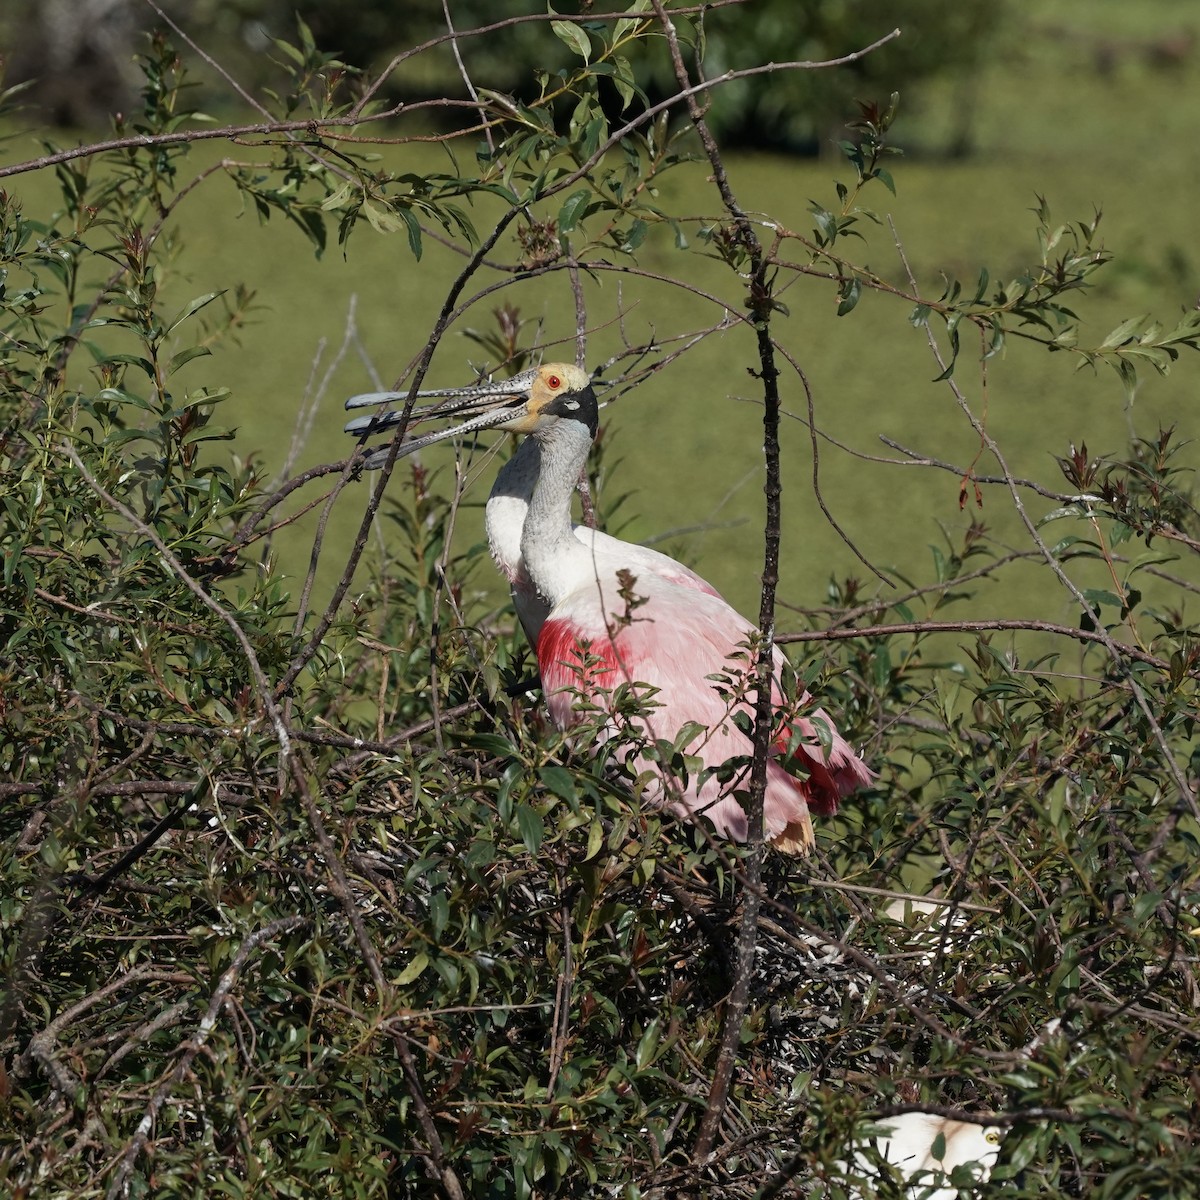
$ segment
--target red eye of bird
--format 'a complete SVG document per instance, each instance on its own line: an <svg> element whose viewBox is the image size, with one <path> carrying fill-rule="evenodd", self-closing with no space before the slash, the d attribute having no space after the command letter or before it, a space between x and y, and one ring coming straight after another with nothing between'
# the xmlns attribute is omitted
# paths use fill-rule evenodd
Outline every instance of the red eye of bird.
<svg viewBox="0 0 1200 1200"><path fill-rule="evenodd" d="M547 382L548 386L552 389L558 389L562 384L561 378L556 375L552 375L548 377Z"/></svg>

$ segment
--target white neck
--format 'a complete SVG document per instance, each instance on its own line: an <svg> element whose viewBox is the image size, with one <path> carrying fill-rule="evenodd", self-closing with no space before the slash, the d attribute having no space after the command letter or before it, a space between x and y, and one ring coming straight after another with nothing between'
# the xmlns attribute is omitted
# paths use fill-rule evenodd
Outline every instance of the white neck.
<svg viewBox="0 0 1200 1200"><path fill-rule="evenodd" d="M541 468L531 497L521 537L520 548L525 567L539 595L553 606L594 574L591 553L573 536L571 518L572 497L593 440L586 426L575 420L558 420L531 437L539 443Z"/></svg>
<svg viewBox="0 0 1200 1200"><path fill-rule="evenodd" d="M493 485L485 508L485 526L491 554L498 568L511 583L515 582L522 570L521 540L529 503L541 468L541 449L535 438L529 437L522 440L516 451L500 470Z"/></svg>

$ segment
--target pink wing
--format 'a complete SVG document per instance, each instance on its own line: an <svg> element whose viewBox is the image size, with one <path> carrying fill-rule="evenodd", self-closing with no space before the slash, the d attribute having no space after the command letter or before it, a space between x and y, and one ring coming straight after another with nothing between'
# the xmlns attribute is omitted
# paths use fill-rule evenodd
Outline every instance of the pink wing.
<svg viewBox="0 0 1200 1200"><path fill-rule="evenodd" d="M625 542L600 531L592 531L582 526L575 526L574 531L577 538L596 553L599 565L606 567L613 572L620 568L628 569L636 578L648 571L667 582L719 597L719 592L704 578L673 558L650 548Z"/></svg>
<svg viewBox="0 0 1200 1200"><path fill-rule="evenodd" d="M643 576L634 591L646 595L647 603L633 610L631 622L603 621L598 593L578 594L556 609L540 630L536 652L551 715L562 729L573 723L575 692L604 707L608 693L623 682L643 682L657 689L641 725L649 736L672 741L687 722L697 722L706 732L685 748L713 769L733 758L749 758L753 744L733 720L736 713L752 711L745 697L752 669L743 644L752 628L710 588L657 583ZM813 844L809 809L825 815L836 811L839 799L873 777L820 708L803 717L783 715L768 770L765 810L765 829L780 849L796 852ZM661 786L651 796L684 815L702 812L720 833L740 841L748 836L745 812L731 791L746 787L745 767L733 781L689 778L682 792ZM796 779L780 765L793 742L789 765L803 769L808 778ZM727 675L726 696L708 676ZM641 757L633 764L638 771L653 767Z"/></svg>
<svg viewBox="0 0 1200 1200"><path fill-rule="evenodd" d="M720 598L715 588L695 572L668 556L648 548L624 542L600 531L577 525L572 528L576 538L593 554L598 576L610 576L623 567L637 577L648 572L664 581ZM523 562L519 558L515 566L502 568L509 579L516 612L529 641L536 651L541 628L549 613L549 607L538 595Z"/></svg>

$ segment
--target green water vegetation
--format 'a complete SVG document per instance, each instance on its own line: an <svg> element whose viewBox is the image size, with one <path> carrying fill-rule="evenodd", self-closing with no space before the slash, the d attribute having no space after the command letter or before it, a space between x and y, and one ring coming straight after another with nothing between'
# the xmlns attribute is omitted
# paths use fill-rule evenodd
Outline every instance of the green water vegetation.
<svg viewBox="0 0 1200 1200"><path fill-rule="evenodd" d="M916 1108L993 1125L1004 1137L989 1183L955 1172L967 1195L1190 1196L1197 1176L1200 895L1194 606L1200 527L1192 497L1200 280L1193 239L1200 59L1173 3L999 5L960 36L959 71L929 73L863 5L803 4L807 40L790 47L739 0L710 13L679 3L513 17L516 81L503 90L473 72L475 8L450 2L458 41L415 27L395 63L353 67L303 20L256 61L245 88L183 18L140 43L138 98L101 138L32 133L19 88L0 91L0 829L0 1189L19 1198L160 1196L731 1197L903 1195L903 1182L850 1153L873 1121ZM577 356L588 363L606 406L588 476L602 526L676 554L772 633L878 778L819 825L811 859L726 843L637 801L630 741L595 714L564 735L549 727L526 647L483 546L479 507L509 440L439 446L364 476L342 431L344 397L372 388L447 385ZM749 155L735 139L775 103L803 130L828 128L804 98L819 94L843 119L823 158ZM790 68L788 88L758 91L770 60L802 59L840 11L870 67ZM683 737L648 748L668 774L697 770ZM769 727L738 799L760 812ZM943 6L928 0L906 14L928 40ZM216 30L231 7L196 6Z"/></svg>

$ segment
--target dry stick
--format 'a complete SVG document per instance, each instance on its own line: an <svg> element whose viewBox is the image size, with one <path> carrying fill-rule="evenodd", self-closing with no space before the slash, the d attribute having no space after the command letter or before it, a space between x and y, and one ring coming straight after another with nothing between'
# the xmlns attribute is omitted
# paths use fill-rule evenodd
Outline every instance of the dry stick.
<svg viewBox="0 0 1200 1200"><path fill-rule="evenodd" d="M255 124L227 126L213 130L189 130L115 138L46 155L9 167L0 167L0 179L113 150L119 150L186 143L223 138L238 144L238 139L257 134L288 133L303 130L318 138L339 129L386 119L401 112L411 113L422 108L475 108L473 100L404 104L366 116L360 113L366 97L349 114L329 118L286 121L260 121ZM723 73L679 91L645 110L612 132L580 166L538 194L541 200L556 195L585 177L619 141L682 100L691 102L696 96L736 80L782 71L813 71L853 64L901 35L899 29L895 29L864 48L834 59L775 62ZM475 127L432 136L393 138L356 138L343 135L342 140L384 145L418 142L448 142L479 130ZM529 20L558 20L554 14L532 13L455 35L461 39ZM445 34L393 60L392 66L422 49L450 40ZM588 19L625 20L630 13L597 13ZM474 256L481 261L493 244L491 240ZM706 11L717 5L710 4L690 10L677 10L677 13ZM386 70L373 87L382 85ZM749 217L742 216L750 228ZM736 4L745 0L727 0Z"/></svg>
<svg viewBox="0 0 1200 1200"><path fill-rule="evenodd" d="M310 552L309 562L298 600L295 620L293 626L293 636L298 639L302 634L309 611L309 604L328 525L335 504L340 494L354 477L351 458L325 498L317 523ZM279 695L285 695L295 676L289 673L279 685ZM332 616L344 595L344 590L330 606L325 615ZM317 645L310 643L314 654ZM328 626L321 630L322 639ZM380 493L384 480L380 480ZM350 582L346 579L347 588Z"/></svg>
<svg viewBox="0 0 1200 1200"><path fill-rule="evenodd" d="M307 815L329 870L328 883L331 891L338 900L349 922L380 1001L390 995L392 991L384 975L378 955L365 927L361 913L356 905L340 860L311 793L305 788L303 792ZM429 1161L423 1164L429 1177L440 1182L448 1200L465 1200L462 1186L453 1168L445 1162L444 1148L425 1095L420 1075L408 1040L399 1030L389 1030L401 1064L402 1072L408 1085L412 1106L427 1143Z"/></svg>
<svg viewBox="0 0 1200 1200"><path fill-rule="evenodd" d="M377 75L354 107L354 114L360 114L366 105L384 84L392 72L405 61L447 42L457 42L469 37L481 37L501 29L508 29L512 25L522 25L535 20L562 20L558 13L552 11L547 13L527 13L519 17L509 17L462 32L452 31L447 34L441 34L396 55ZM698 13L705 13L715 8L746 4L747 0L709 0L708 4L696 5L675 10L681 16L694 16ZM588 12L588 20L629 20L629 12Z"/></svg>
<svg viewBox="0 0 1200 1200"><path fill-rule="evenodd" d="M419 357L415 375L403 408L397 432L387 459L382 466L378 481L369 500L341 577L327 606L306 644L295 657L278 685L281 692L289 688L314 655L335 618L337 610L350 587L356 567L363 552L399 450L400 442L415 401L415 394L430 364L434 351L455 313L455 302L482 260L521 209L514 206L501 216L492 232L485 239L452 285L437 319L427 345ZM355 454L347 463L346 478L359 455Z"/></svg>
<svg viewBox="0 0 1200 1200"><path fill-rule="evenodd" d="M900 990L895 981L875 958L828 931L804 919L792 908L768 895L762 895L763 906L809 937L817 940L824 946L835 950L848 961L870 975L891 998L920 1024L961 1051L969 1049L982 1057L999 1062L1012 1062L1014 1052L988 1050L956 1032L906 992ZM809 948L784 925L772 922L772 932L799 951L806 952Z"/></svg>
<svg viewBox="0 0 1200 1200"><path fill-rule="evenodd" d="M155 730L145 730L136 748L126 755L112 762L101 770L95 770L99 765L99 759L89 767L86 787L90 790L141 760L153 746L156 739ZM90 713L89 724L95 724L95 713Z"/></svg>
<svg viewBox="0 0 1200 1200"><path fill-rule="evenodd" d="M1014 551L988 562L985 566L930 584L915 587L894 597L876 599L848 609L825 605L805 607L780 601L781 605L795 612L808 615L819 615L831 621L830 629L844 626L867 615L878 613L929 594L948 592L966 583L989 576L1013 562L1031 558L1041 558L1035 551Z"/></svg>
<svg viewBox="0 0 1200 1200"><path fill-rule="evenodd" d="M264 497L262 502L239 528L227 545L224 554L231 554L242 546L270 536L324 501L326 497L322 496L305 504L303 508L268 527L265 532L257 535L256 530L268 513L277 507L293 493L315 479L331 474L344 473L353 458L314 466L285 482Z"/></svg>
<svg viewBox="0 0 1200 1200"><path fill-rule="evenodd" d="M480 103L478 93L463 61L458 39L453 23L448 0L442 0L442 9L453 55L461 77L472 100L478 105L479 116L485 127L484 132L490 153L495 156L495 144L486 109Z"/></svg>
<svg viewBox="0 0 1200 1200"><path fill-rule="evenodd" d="M961 479L968 474L967 469L958 464L946 462L911 449L891 437L880 435L879 440L904 455L904 460L865 455L861 457L898 466L929 467L949 472ZM1064 504L1094 501L1096 497L1056 492L1032 480L1019 477L1013 477L1016 484L1045 498ZM973 482L982 485L1009 485L1003 476L973 475Z"/></svg>
<svg viewBox="0 0 1200 1200"><path fill-rule="evenodd" d="M811 877L805 880L805 887L831 890L845 893L866 895L893 900L900 900L937 906L998 915L1001 910L991 906L923 894L916 894L866 885L847 883L843 881L822 880Z"/></svg>
<svg viewBox="0 0 1200 1200"><path fill-rule="evenodd" d="M358 337L356 318L357 294L353 293L349 298L346 318L341 343L317 382L317 374L326 346L326 340L322 338L315 353L300 410L297 415L290 446L276 479L279 484L288 479L295 462L311 435L316 415L334 377L352 345L356 344Z"/></svg>
<svg viewBox="0 0 1200 1200"><path fill-rule="evenodd" d="M854 555L884 584L894 588L897 584L871 563L834 517L826 502L820 483L820 460L819 433L815 416L815 399L808 377L798 362L780 345L772 341L776 348L797 374L805 392L808 416L806 424L809 432L812 458L812 469L811 480L813 493L826 520Z"/></svg>
<svg viewBox="0 0 1200 1200"><path fill-rule="evenodd" d="M310 559L298 603L294 627L294 635L297 639L301 636L308 613L312 589L315 583L319 559L328 525L336 500L351 478L350 470L344 470L328 495L318 521L310 554ZM312 409L314 414L331 379L356 335L355 311L356 299L352 297L349 304L342 341L336 354L321 382L313 400ZM286 701L287 713L291 715L291 698Z"/></svg>
<svg viewBox="0 0 1200 1200"><path fill-rule="evenodd" d="M544 192L543 196L554 194L587 175L609 150L630 132L680 101L744 77L798 69L821 69L854 63L900 34L897 28L870 46L835 59L774 62L740 70L729 70L711 80L705 80L646 109L631 121L614 132L572 173ZM450 35L443 35L395 56L368 88L344 121L336 119L313 124L322 126L359 123L396 115L402 110L409 112L424 106L420 104L400 105L379 114L364 115L363 110L391 73L405 60L446 41L482 36L504 27L539 20L560 20L554 12L546 14L527 14ZM727 4L743 4L749 0L713 0L706 5L674 10L676 15L701 14ZM629 19L629 12L617 13L588 13L589 21L621 21ZM493 103L507 115L519 116L519 110L503 96L493 94ZM540 99L539 104L548 105L565 92L568 85L563 84ZM477 107L474 101L442 101L435 102L441 106ZM439 137L413 138L407 140L444 140L474 131L468 130ZM485 129L500 122L498 117L484 123Z"/></svg>
<svg viewBox="0 0 1200 1200"><path fill-rule="evenodd" d="M208 54L153 0L143 0L167 26L172 29L197 56L211 67L249 107L265 116L270 116L269 111L257 101L253 94L244 89L234 76L225 69L220 62Z"/></svg>
<svg viewBox="0 0 1200 1200"><path fill-rule="evenodd" d="M148 1142L159 1113L177 1084L183 1080L195 1058L205 1046L216 1026L217 1020L244 966L262 942L307 924L307 918L298 915L279 919L248 935L214 990L207 1009L195 1032L181 1047L183 1052L175 1065L158 1086L119 1162L106 1194L108 1200L115 1200L128 1193L130 1175L140 1154Z"/></svg>
<svg viewBox="0 0 1200 1200"><path fill-rule="evenodd" d="M95 1077L98 1080L111 1071L130 1053L142 1045L148 1043L155 1033L181 1022L191 1008L191 1001L183 1000L167 1007L124 1037L119 1047L108 1056L97 1070ZM190 938L191 935L175 935L182 938Z"/></svg>
<svg viewBox="0 0 1200 1200"><path fill-rule="evenodd" d="M57 1016L31 1038L26 1050L17 1061L16 1072L20 1076L28 1072L30 1059L40 1063L50 1079L53 1087L66 1101L74 1101L76 1092L84 1085L77 1075L54 1057L54 1047L60 1033L91 1008L139 980L149 972L150 964L140 964L91 992Z"/></svg>
<svg viewBox="0 0 1200 1200"><path fill-rule="evenodd" d="M575 359L576 365L582 368L586 368L587 310L578 263L573 256L568 261L567 266L570 283L575 302L576 316L576 350ZM580 495L584 524L589 528L594 529L598 526L585 462L581 471L577 487Z"/></svg>
<svg viewBox="0 0 1200 1200"><path fill-rule="evenodd" d="M999 1062L1013 1062L1013 1052L988 1050L961 1036L898 988L895 981L873 957L825 929L803 919L795 909L765 893L760 885L759 898L762 906L822 945L832 949L871 976L896 1003L910 1013L915 1020L931 1032L961 1050L969 1049L985 1058ZM748 882L739 864L727 856L720 845L714 842L713 846L730 876L739 886L746 887ZM807 953L810 948L785 926L772 922L773 932L801 952ZM686 886L688 881L667 868L662 869L680 885ZM965 907L960 903L947 901L947 907ZM832 881L824 881L821 886L831 887L836 886ZM850 890L843 884L840 890Z"/></svg>
<svg viewBox="0 0 1200 1200"><path fill-rule="evenodd" d="M255 135L267 135L300 131L324 131L385 118L395 114L389 112L371 115L368 119L344 117L313 120L267 121L222 127L181 130L166 134L144 134L109 139L50 153L22 162L0 167L0 178L37 171L81 158L93 157L115 150L149 148L212 140L227 140L239 145L239 139Z"/></svg>
<svg viewBox="0 0 1200 1200"><path fill-rule="evenodd" d="M548 1106L553 1106L555 1088L565 1055L570 1024L570 1001L574 970L571 932L572 926L570 908L564 896L565 890L560 870L559 876L560 906L559 915L563 947L559 976L556 987L551 1028L551 1043L545 1095Z"/></svg>
<svg viewBox="0 0 1200 1200"><path fill-rule="evenodd" d="M563 191L588 175L613 147L617 146L626 136L652 121L656 116L683 101L698 112L693 102L697 96L739 79L782 71L827 69L857 62L901 35L898 27L862 49L834 59L818 60L795 60L724 72L720 75L683 88L673 95L644 110L624 125L611 132L608 138L599 144L594 153L574 170L540 193L538 198L544 199ZM740 218L753 237L753 227L749 217L742 211ZM725 179L723 170L719 178ZM729 187L726 179L725 190Z"/></svg>
<svg viewBox="0 0 1200 1200"><path fill-rule="evenodd" d="M760 904L764 834L763 826L767 763L773 729L774 624L780 538L779 406L778 376L769 329L770 291L761 248L752 226L733 194L718 149L690 88L690 78L681 53L675 28L662 0L653 0L653 8L666 36L677 81L687 98L689 114L713 169L713 175L724 204L736 224L751 263L750 308L755 318L764 402L763 421L766 467L764 553L759 624L761 639L756 652L756 694L753 751L747 804L748 852L742 863L745 877L733 986L727 1000L723 1034L705 1110L698 1128L692 1159L701 1164L710 1157L725 1111L749 996Z"/></svg>
<svg viewBox="0 0 1200 1200"><path fill-rule="evenodd" d="M375 122L426 108L476 108L472 100L443 100L399 106L362 116L361 104L345 116L282 121L268 121L210 129L181 130L166 134L128 136L59 151L0 168L0 178L29 172L84 157L90 157L116 149L142 148L220 139L234 141L250 136L304 131L316 137L356 125ZM835 59L791 61L729 71L684 90L647 109L611 133L581 165L539 194L539 198L551 197L585 177L602 158L629 133L635 131L678 102L739 79L782 71L824 69L854 63L901 34L898 28L863 49ZM375 139L378 143L447 142L479 131L479 126L438 135ZM455 35L460 39L517 22L544 19L562 19L552 14L531 14ZM598 14L589 19L628 19L628 13ZM432 46L448 39L445 35L426 44ZM343 141L366 140L343 135ZM693 11L702 11L715 6L711 3Z"/></svg>
<svg viewBox="0 0 1200 1200"><path fill-rule="evenodd" d="M21 1017L24 996L36 980L38 964L53 930L59 911L59 895L58 880L38 879L32 894L24 904L4 989L0 994L0 1041L7 1041L15 1030ZM20 840L33 850L31 841L38 831L27 826Z"/></svg>
<svg viewBox="0 0 1200 1200"><path fill-rule="evenodd" d="M996 620L933 621L887 624L852 628L828 629L779 634L776 640L781 644L845 640L861 637L885 637L897 634L921 634L1016 630L1044 632L1103 645L1115 656L1138 660L1163 671L1170 671L1169 663L1137 648L1116 642L1105 631L1085 629L1037 620L995 619ZM1187 672L1191 677L1200 678L1200 669Z"/></svg>
<svg viewBox="0 0 1200 1200"><path fill-rule="evenodd" d="M399 730L378 741L330 730L319 731L289 728L294 741L342 748L362 753L342 760L334 765L333 770L338 771L356 763L362 755L391 754L400 745L431 730L434 722L427 719ZM85 705L100 717L154 736L165 735L202 738L224 742L240 737L243 731L237 727L225 725L203 725L197 722L151 721L133 717L98 705L79 692L69 692L70 698ZM177 794L193 787L192 783L146 779L114 784L95 783L89 787L90 793L108 795L133 794ZM26 794L45 789L47 782L35 780L0 785L0 796ZM476 698L448 709L442 716L461 716L480 705Z"/></svg>
<svg viewBox="0 0 1200 1200"><path fill-rule="evenodd" d="M624 274L678 288L721 309L723 317L719 323L704 331L673 355L665 357L646 370L647 375L659 371L698 341L712 333L724 332L739 323L749 326L753 324L752 316L732 311L722 299L698 287L664 275L624 264L593 261L587 263L588 273L606 272ZM521 271L518 279L506 278L481 288L450 313L449 322L455 321L492 294L510 289L514 283L527 282L548 274L572 269L573 261L568 259ZM626 353L617 356L613 361L626 357ZM670 340L680 340L683 335L678 335ZM406 376L415 361L404 371Z"/></svg>
<svg viewBox="0 0 1200 1200"><path fill-rule="evenodd" d="M560 21L564 18L551 10L547 15L533 13L508 18L462 32L453 31L436 37L398 54L381 70L355 106L353 113L358 115L398 66L408 59L443 44L486 35L505 28L534 21ZM716 8L745 4L749 0L709 0L709 3L676 9L676 15L690 15L701 14ZM619 21L630 19L629 11L587 14L588 21Z"/></svg>
<svg viewBox="0 0 1200 1200"><path fill-rule="evenodd" d="M392 990L385 977L375 948L367 932L334 846L311 794L306 790L304 794L307 815L329 870L329 888L340 903L349 922L380 1001L391 994ZM391 1034L409 1090L412 1104L429 1149L430 1162L426 1164L427 1173L440 1181L449 1200L463 1200L464 1193L455 1172L444 1160L444 1149L425 1095L419 1072L409 1043L400 1032L392 1029Z"/></svg>
<svg viewBox="0 0 1200 1200"><path fill-rule="evenodd" d="M82 871L66 877L69 881L93 893L102 891L114 879L122 874L145 854L171 829L180 823L188 811L196 805L208 786L208 780L204 778L192 783L184 781L169 784L159 783L152 788L146 788L138 781L139 786L129 788L122 784L89 788L88 795L116 794L182 794L183 799L176 804L133 846L117 859L115 863L97 876L89 876Z"/></svg>
<svg viewBox="0 0 1200 1200"><path fill-rule="evenodd" d="M439 680L438 653L441 634L441 622L438 611L444 597L450 606L461 628L466 626L448 583L447 571L457 519L466 485L461 455L456 452L454 492L447 515L442 552L435 565L436 583L430 608L433 615L429 649L430 679L430 705L435 741L440 754L445 754ZM473 647L468 643L468 651L481 675L482 665Z"/></svg>

